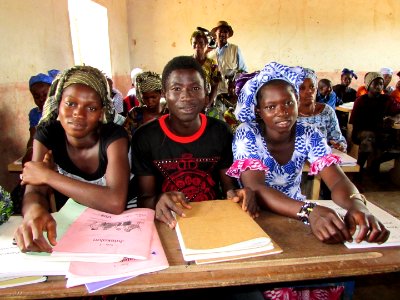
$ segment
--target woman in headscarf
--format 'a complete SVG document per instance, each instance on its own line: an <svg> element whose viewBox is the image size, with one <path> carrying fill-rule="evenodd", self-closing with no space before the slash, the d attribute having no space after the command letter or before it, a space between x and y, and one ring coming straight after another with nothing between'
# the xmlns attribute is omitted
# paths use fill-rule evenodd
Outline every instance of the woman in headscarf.
<svg viewBox="0 0 400 300"><path fill-rule="evenodd" d="M49 94L44 106L42 117L38 126L33 145L33 154L32 161L25 164L21 177L22 184L26 186L22 210L24 218L15 235L16 242L22 251L42 251L51 252L51 248L56 242L56 225L55 221L49 212L49 194L53 190L86 206L109 213L118 214L124 210L127 200L130 171L128 159L128 137L123 127L113 123L114 117L114 112L108 83L104 75L98 69L88 66L76 66L59 74L50 87ZM48 243L43 234L46 230ZM64 203L56 202L58 207Z"/></svg>
<svg viewBox="0 0 400 300"><path fill-rule="evenodd" d="M298 110L297 106L299 85L304 81L305 73L304 68L284 66L278 63L270 63L244 85L240 93L235 113L241 123L236 131L233 143L234 162L227 174L240 180L242 185L249 188L255 192L261 206L279 214L298 219L304 223L309 224L314 235L320 240L327 243L339 243L353 240L352 236L359 225L360 231L355 237L355 241L383 242L389 237L389 231L367 210L365 198L350 181L337 165L340 161L339 157L332 154L326 140L317 128L310 124L306 125L297 121ZM348 210L343 221L333 210L305 200L305 196L301 194L300 185L302 170L307 159L310 163L310 175L319 174L331 191L333 201L340 206Z"/></svg>
<svg viewBox="0 0 400 300"><path fill-rule="evenodd" d="M330 146L343 152L346 152L347 144L346 140L341 133L338 120L334 110L330 106L323 103L316 102L316 94L317 78L316 74L313 70L305 68L305 80L299 85L299 91L298 120L304 123L312 124L317 126L327 140Z"/></svg>
<svg viewBox="0 0 400 300"><path fill-rule="evenodd" d="M337 97L341 99L343 103L352 102L354 102L356 98L356 90L350 87L353 78L358 79L358 78L354 71L347 68L344 68L341 73L341 83L334 86L333 87L333 91L336 93Z"/></svg>

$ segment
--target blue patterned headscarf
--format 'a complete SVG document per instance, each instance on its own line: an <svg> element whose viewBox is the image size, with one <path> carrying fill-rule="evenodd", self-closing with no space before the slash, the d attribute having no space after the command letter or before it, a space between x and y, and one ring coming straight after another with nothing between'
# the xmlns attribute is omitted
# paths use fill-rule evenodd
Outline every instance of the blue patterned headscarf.
<svg viewBox="0 0 400 300"><path fill-rule="evenodd" d="M50 86L57 75L60 71L58 70L52 69L54 70L49 70L47 74L40 73L31 77L30 76L29 84L29 88L31 88L33 84L40 83L40 82L49 84Z"/></svg>
<svg viewBox="0 0 400 300"><path fill-rule="evenodd" d="M256 96L259 89L266 83L273 80L282 80L292 85L297 95L300 84L304 81L306 73L302 67L291 67L280 64L276 62L271 62L264 67L259 73L252 73L256 75L246 82L240 92L235 112L237 119L241 122L246 122L250 123L255 121L256 118L255 113L255 108L257 104Z"/></svg>

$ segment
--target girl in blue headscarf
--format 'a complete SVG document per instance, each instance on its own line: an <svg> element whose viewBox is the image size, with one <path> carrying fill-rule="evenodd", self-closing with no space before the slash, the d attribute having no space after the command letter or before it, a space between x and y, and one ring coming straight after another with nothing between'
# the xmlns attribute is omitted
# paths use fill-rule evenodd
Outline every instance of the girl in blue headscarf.
<svg viewBox="0 0 400 300"><path fill-rule="evenodd" d="M318 129L312 125L307 125L297 122L297 114L298 88L305 78L305 70L299 67L292 68L275 62L267 65L254 77L247 81L240 92L235 113L241 124L236 131L233 144L234 162L226 174L238 178L243 186L251 188L256 194L261 205L277 213L301 220L306 224L310 224L313 232L319 240L328 243L338 243L351 240L357 225L360 229L355 241L383 242L389 237L389 231L367 210L365 198L350 181L337 165L340 161L339 157L332 154L326 140ZM331 191L333 200L348 211L343 221L333 210L305 200L305 196L301 194L300 185L302 169L306 161L311 163L310 176L319 173Z"/></svg>

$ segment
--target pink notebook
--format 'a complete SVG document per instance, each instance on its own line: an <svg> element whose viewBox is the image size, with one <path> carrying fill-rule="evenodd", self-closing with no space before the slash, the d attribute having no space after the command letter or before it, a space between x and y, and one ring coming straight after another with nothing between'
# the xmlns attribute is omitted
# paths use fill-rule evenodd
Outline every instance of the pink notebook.
<svg viewBox="0 0 400 300"><path fill-rule="evenodd" d="M123 261L115 263L101 263L79 262L72 262L67 275L65 276L68 278L67 287L77 286L75 285L85 284L120 278L137 276L143 274L162 270L168 268L169 265L156 228L154 226L149 258L146 260L124 259Z"/></svg>
<svg viewBox="0 0 400 300"><path fill-rule="evenodd" d="M100 257L115 257L115 261L119 261L124 258L147 259L150 253L150 244L153 233L154 219L154 210L143 208L136 208L128 210L119 215L115 215L87 208L71 225L63 236L57 243L51 255L56 256L78 257L76 260L95 261Z"/></svg>

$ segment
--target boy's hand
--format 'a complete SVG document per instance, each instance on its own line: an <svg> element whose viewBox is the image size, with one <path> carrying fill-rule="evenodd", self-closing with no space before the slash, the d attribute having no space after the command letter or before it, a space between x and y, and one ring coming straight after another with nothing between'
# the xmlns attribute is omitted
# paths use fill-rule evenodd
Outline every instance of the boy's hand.
<svg viewBox="0 0 400 300"><path fill-rule="evenodd" d="M259 216L259 207L256 201L255 194L251 189L247 188L241 188L243 189L229 190L227 192L227 199L237 203L241 203L242 209L247 212L248 212L250 216L254 218Z"/></svg>
<svg viewBox="0 0 400 300"><path fill-rule="evenodd" d="M162 194L159 199L156 205L155 211L155 215L156 219L167 224L171 229L174 229L176 225L176 221L174 217L171 212L171 210L180 216L185 217L183 210L178 204L179 203L182 207L190 209L191 207L187 202L185 195L181 192L177 192L173 191L174 192L167 192Z"/></svg>

